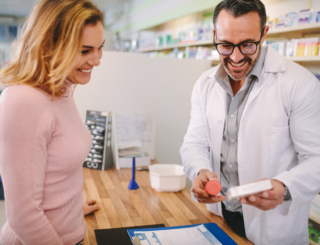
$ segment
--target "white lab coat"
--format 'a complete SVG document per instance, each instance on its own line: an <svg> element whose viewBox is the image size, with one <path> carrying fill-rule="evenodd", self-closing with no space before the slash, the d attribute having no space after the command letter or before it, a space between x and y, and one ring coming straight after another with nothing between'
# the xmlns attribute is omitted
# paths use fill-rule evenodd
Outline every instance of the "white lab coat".
<svg viewBox="0 0 320 245"><path fill-rule="evenodd" d="M270 47L267 52L264 67L259 81L255 83L245 106L239 127L237 156L238 162L239 181L241 185L257 181L262 178L272 178L280 180L289 188L293 200L285 202L273 210L263 211L248 205L242 205L246 234L249 240L256 244L277 244L281 245L302 244L308 244L308 217L311 201L320 190L320 83L309 71L295 63L282 57ZM193 181L200 169L209 169L216 173L220 180L220 156L225 118L227 114L226 101L226 92L215 79L214 75L217 70L217 66L203 73L194 86L191 100L192 104L190 124L182 146L180 152L186 174ZM217 215L222 216L221 203L216 204L207 204L207 209Z"/></svg>

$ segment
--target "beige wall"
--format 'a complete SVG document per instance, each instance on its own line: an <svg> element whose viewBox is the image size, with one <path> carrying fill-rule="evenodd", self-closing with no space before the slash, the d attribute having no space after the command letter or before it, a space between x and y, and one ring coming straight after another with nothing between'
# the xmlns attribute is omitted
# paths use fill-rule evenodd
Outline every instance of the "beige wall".
<svg viewBox="0 0 320 245"><path fill-rule="evenodd" d="M190 115L190 100L192 89L196 81L202 72L211 68L211 62L188 59L182 60L167 58L153 58L140 54L132 53L104 52L100 67L94 68L90 83L84 86L77 86L74 94L75 100L81 115L84 119L86 110L111 111L122 113L154 113L155 122L155 139L154 144L149 146L148 150L152 153L151 156L156 158L163 163L176 163L181 164L179 149L180 148L189 123Z"/></svg>

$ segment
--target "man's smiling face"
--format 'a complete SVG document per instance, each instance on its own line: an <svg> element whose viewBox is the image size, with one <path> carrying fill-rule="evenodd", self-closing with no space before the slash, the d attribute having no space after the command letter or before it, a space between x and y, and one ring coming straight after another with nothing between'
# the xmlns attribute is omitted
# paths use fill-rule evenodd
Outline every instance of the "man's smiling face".
<svg viewBox="0 0 320 245"><path fill-rule="evenodd" d="M224 9L219 13L214 31L216 43L228 43L237 44L241 43L245 41L252 42L259 42L261 35L261 31L260 18L257 12L250 12L246 14L239 17L235 17L230 14ZM233 53L230 55L219 55L224 68L228 74L232 79L236 81L240 81L246 78L252 69L255 65L259 57L260 53L261 45L264 41L267 30L266 28L260 43L255 54L249 55L243 55L240 51L238 47L235 47Z"/></svg>

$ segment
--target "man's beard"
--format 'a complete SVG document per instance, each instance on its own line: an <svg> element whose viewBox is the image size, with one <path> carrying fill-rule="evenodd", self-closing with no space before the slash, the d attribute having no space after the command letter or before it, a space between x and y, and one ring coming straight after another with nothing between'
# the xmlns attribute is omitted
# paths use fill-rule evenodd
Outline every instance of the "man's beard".
<svg viewBox="0 0 320 245"><path fill-rule="evenodd" d="M256 64L260 55L261 47L262 46L258 46L258 54L255 59L256 60L253 60L247 56L243 57L245 58L241 60L237 63L247 62L248 63L248 67L244 70L238 71L230 70L228 66L228 62L231 61L230 57L226 57L223 61L223 66L229 77L235 81L240 81L247 77L253 68ZM234 61L233 63L235 63Z"/></svg>

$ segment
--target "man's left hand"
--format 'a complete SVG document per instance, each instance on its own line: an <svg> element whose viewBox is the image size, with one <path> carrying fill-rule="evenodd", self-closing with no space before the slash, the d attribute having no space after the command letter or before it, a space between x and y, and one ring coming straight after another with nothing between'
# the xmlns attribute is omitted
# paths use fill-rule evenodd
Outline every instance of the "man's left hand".
<svg viewBox="0 0 320 245"><path fill-rule="evenodd" d="M240 203L245 204L251 205L259 209L264 210L264 211L273 209L277 207L277 205L282 204L284 197L285 191L283 183L277 180L273 179L271 179L271 183L273 187L271 190L262 192L258 194L247 196L249 197L240 198ZM266 179L261 179L264 180Z"/></svg>

